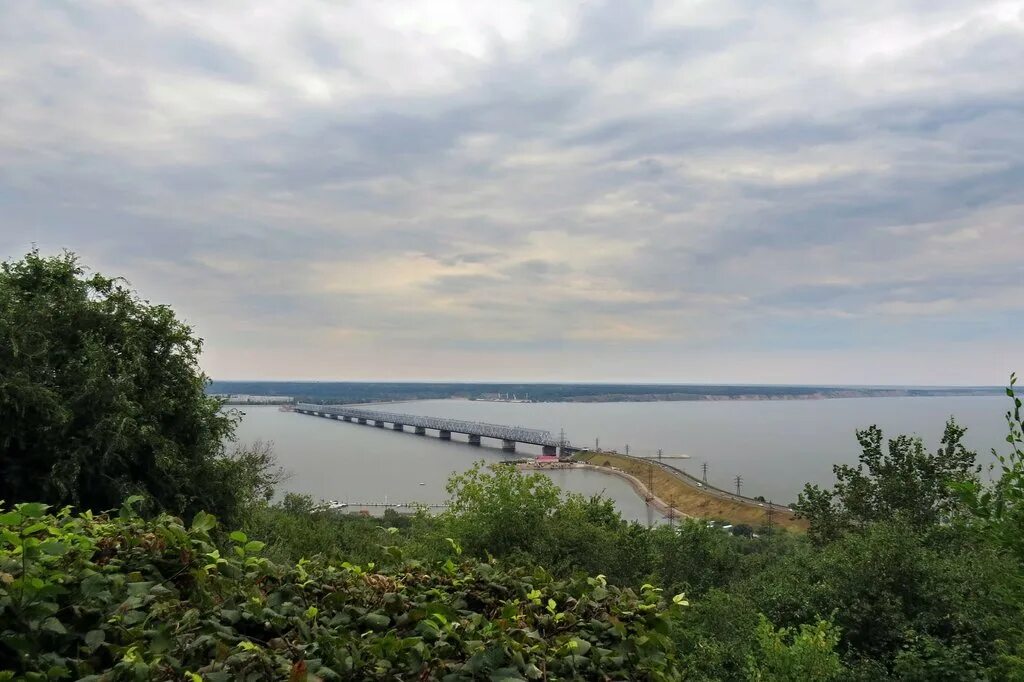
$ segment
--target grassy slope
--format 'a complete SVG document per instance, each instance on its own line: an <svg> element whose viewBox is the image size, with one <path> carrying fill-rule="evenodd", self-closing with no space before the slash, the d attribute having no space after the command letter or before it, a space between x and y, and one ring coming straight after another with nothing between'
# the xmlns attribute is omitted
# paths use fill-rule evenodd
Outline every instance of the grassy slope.
<svg viewBox="0 0 1024 682"><path fill-rule="evenodd" d="M768 520L767 509L754 504L716 496L692 484L684 478L669 472L655 464L630 457L608 453L585 452L577 455L577 459L598 466L612 466L634 476L646 485L651 481L656 496L687 515L702 518L722 519L731 523L755 526L767 525ZM773 521L775 525L791 530L804 531L807 526L806 522L776 508Z"/></svg>

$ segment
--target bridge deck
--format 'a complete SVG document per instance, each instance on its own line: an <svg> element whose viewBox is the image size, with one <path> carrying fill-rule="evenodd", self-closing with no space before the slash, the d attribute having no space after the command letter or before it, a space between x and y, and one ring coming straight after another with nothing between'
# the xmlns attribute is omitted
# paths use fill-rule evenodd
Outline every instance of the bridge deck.
<svg viewBox="0 0 1024 682"><path fill-rule="evenodd" d="M517 426L511 426L469 421L397 413L346 406L298 403L294 406L295 410L306 414L313 413L410 426L497 439L521 443L545 446L558 446L569 445L547 431Z"/></svg>

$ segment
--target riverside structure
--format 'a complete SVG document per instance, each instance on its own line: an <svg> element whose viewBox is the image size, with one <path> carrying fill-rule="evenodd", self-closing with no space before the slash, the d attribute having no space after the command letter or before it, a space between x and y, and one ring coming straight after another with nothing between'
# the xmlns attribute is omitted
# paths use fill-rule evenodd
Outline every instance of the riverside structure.
<svg viewBox="0 0 1024 682"><path fill-rule="evenodd" d="M404 414L340 405L323 405L300 403L294 406L293 411L303 414L382 428L389 424L394 431L405 431L409 426L416 435L426 435L428 429L437 431L440 440L451 440L453 433L466 434L470 444L480 446L482 437L501 441L501 449L506 452L515 452L517 443L536 445L541 447L544 455L569 455L576 451L564 437L557 437L545 430L453 419Z"/></svg>

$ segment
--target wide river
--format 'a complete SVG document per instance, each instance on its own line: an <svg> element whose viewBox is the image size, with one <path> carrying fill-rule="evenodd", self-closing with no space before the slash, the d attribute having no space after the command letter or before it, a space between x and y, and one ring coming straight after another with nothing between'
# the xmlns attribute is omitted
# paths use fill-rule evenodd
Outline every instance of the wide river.
<svg viewBox="0 0 1024 682"><path fill-rule="evenodd" d="M1006 397L928 397L769 401L713 401L634 403L507 403L460 400L432 400L377 405L374 409L546 429L557 435L563 428L567 439L577 446L593 446L598 438L600 447L639 454L690 455L672 462L699 477L706 461L710 484L735 490L734 477L743 476L742 493L785 503L794 502L805 481L831 485L833 463L856 463L859 450L854 431L876 423L890 436L902 433L921 435L929 449L937 448L945 422L951 415L968 428L966 444L979 452L979 463L989 463L991 448L1005 445L1006 426L1003 416L1010 402ZM277 407L244 406L238 437L240 444L260 440L272 442L280 464L292 474L283 489L310 494L315 498L357 502L384 501L440 503L446 499L445 484L451 473L467 469L476 460L495 462L505 458L497 442L484 440L485 447L474 447L463 441L444 442L431 435L423 436L279 411ZM650 522L647 505L623 480L599 472L575 470L549 473L562 489L588 494L602 493L614 500L626 518ZM520 447L520 453L536 453L534 448Z"/></svg>

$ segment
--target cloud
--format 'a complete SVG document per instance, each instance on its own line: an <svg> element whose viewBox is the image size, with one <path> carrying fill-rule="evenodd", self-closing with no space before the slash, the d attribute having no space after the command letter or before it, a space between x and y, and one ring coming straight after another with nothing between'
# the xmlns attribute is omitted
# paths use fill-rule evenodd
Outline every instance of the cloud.
<svg viewBox="0 0 1024 682"><path fill-rule="evenodd" d="M207 369L216 376L578 379L779 380L779 372L755 369L777 361L797 381L997 382L1017 359L1004 340L1021 333L1024 232L1024 1L874 1L838 6L745 0L564 3L266 2L254 8L186 1L163 6L139 1L114 4L9 3L0 8L0 251L14 258L35 242L45 249L72 248L98 269L125 275L149 298L171 302L207 337ZM932 366L911 357L957 358Z"/></svg>

